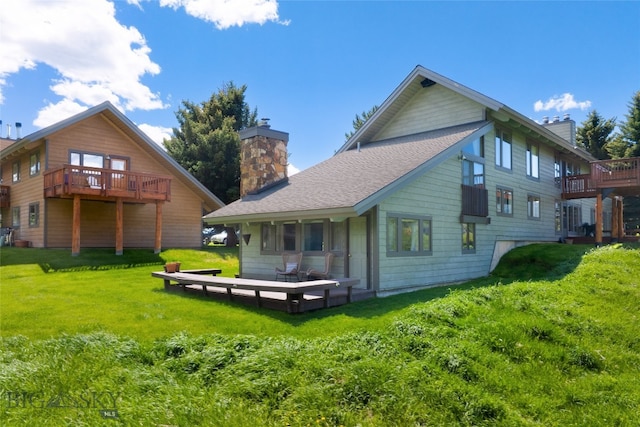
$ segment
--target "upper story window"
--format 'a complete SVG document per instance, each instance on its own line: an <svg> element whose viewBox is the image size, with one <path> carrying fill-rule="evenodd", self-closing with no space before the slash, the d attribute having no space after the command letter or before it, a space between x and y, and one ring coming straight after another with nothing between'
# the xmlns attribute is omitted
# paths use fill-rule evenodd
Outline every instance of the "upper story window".
<svg viewBox="0 0 640 427"><path fill-rule="evenodd" d="M539 177L539 146L537 143L529 142L527 143L526 160L526 171L527 177L538 179Z"/></svg>
<svg viewBox="0 0 640 427"><path fill-rule="evenodd" d="M100 168L104 168L104 156L100 154L71 151L70 154L70 164L73 165L91 167Z"/></svg>
<svg viewBox="0 0 640 427"><path fill-rule="evenodd" d="M12 164L12 182L19 182L20 180L20 163L21 162L17 161Z"/></svg>
<svg viewBox="0 0 640 427"><path fill-rule="evenodd" d="M495 145L495 156L496 166L506 169L512 170L512 138L511 134L505 131L496 128Z"/></svg>
<svg viewBox="0 0 640 427"><path fill-rule="evenodd" d="M39 152L35 152L30 155L30 168L29 170L30 176L34 176L39 174L41 166L40 159L40 154Z"/></svg>
<svg viewBox="0 0 640 427"><path fill-rule="evenodd" d="M485 180L484 177L484 137L480 137L464 147L462 150L462 173L463 171L462 183L469 186L484 187Z"/></svg>

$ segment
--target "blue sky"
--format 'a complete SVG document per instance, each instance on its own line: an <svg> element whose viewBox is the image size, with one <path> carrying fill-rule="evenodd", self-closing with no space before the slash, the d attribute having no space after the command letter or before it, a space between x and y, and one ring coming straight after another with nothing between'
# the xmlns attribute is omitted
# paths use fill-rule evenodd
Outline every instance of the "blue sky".
<svg viewBox="0 0 640 427"><path fill-rule="evenodd" d="M501 102L535 120L569 113L579 125L593 108L606 118L624 119L633 94L640 89L640 1L543 2L328 1L222 0L23 0L4 3L0 10L0 136L7 136L7 124L22 123L21 137L108 99L158 142L171 134L182 99L201 103L228 81L247 86L246 99L252 108L257 107L259 117L269 117L272 128L290 133L290 164L301 170L329 157L344 143L344 133L350 131L355 114L381 104L414 67L419 64Z"/></svg>

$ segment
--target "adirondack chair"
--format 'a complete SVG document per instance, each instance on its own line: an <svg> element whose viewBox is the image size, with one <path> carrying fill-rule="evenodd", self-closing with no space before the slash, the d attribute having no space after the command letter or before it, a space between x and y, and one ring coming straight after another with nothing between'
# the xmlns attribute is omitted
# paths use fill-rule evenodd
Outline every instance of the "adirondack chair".
<svg viewBox="0 0 640 427"><path fill-rule="evenodd" d="M298 275L301 264L302 256L302 252L297 253L283 253L283 268L275 267L276 281L277 281L281 275L285 281L293 280L298 281Z"/></svg>
<svg viewBox="0 0 640 427"><path fill-rule="evenodd" d="M306 275L309 280L316 279L327 279L330 277L330 273L331 265L334 255L333 253L327 252L325 255L325 264L324 271L320 271L310 268L307 270Z"/></svg>

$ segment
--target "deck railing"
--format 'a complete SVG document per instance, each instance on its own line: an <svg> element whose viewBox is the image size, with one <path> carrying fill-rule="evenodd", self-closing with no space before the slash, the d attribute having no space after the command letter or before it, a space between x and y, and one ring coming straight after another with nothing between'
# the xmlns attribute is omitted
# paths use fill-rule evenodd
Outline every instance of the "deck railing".
<svg viewBox="0 0 640 427"><path fill-rule="evenodd" d="M622 159L595 161L591 163L591 169L589 174L569 176L564 178L562 190L564 198L579 198L594 197L598 189L607 188L619 188L640 186L640 157Z"/></svg>
<svg viewBox="0 0 640 427"><path fill-rule="evenodd" d="M10 186L6 186L2 185L0 187L0 208L5 208L10 207Z"/></svg>
<svg viewBox="0 0 640 427"><path fill-rule="evenodd" d="M465 215L484 217L488 217L488 190L481 187L465 185L461 185L462 191L462 214Z"/></svg>
<svg viewBox="0 0 640 427"><path fill-rule="evenodd" d="M44 173L44 197L63 197L78 194L103 198L121 197L143 201L148 200L160 200L169 201L171 197L171 177L145 173L70 165L65 165L59 168L49 170Z"/></svg>

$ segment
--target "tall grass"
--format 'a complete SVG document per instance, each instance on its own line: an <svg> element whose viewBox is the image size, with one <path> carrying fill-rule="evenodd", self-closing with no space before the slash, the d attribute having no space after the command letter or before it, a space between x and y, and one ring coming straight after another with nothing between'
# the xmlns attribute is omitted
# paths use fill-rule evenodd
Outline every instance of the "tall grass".
<svg viewBox="0 0 640 427"><path fill-rule="evenodd" d="M638 308L640 301L640 249L614 245L596 250L566 245L536 245L511 251L492 276L449 292L440 289L363 302L296 317L174 294L166 297L191 305L191 316L179 318L188 323L217 310L224 312L245 311L247 323L236 327L237 332L223 332L212 323L213 333L190 332L188 325L172 334L145 339L112 330L112 326L73 332L37 339L3 331L0 346L1 419L5 425L85 425L356 426L476 425L499 426L636 426L640 417L640 348ZM9 295L5 293L4 265L2 269L2 319ZM47 298L35 298L33 304L42 307ZM533 265L530 271L517 270L523 263ZM39 282L27 294L38 295ZM171 314L156 323L171 323ZM261 334L251 333L261 323ZM136 268L142 273L154 266ZM164 294L147 289L147 294ZM61 302L48 304L53 309Z"/></svg>

